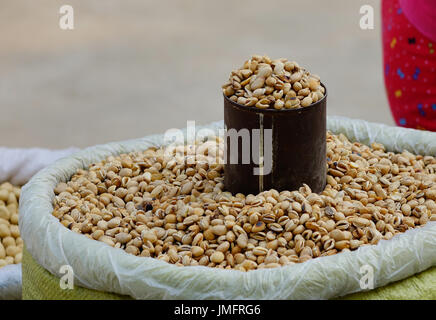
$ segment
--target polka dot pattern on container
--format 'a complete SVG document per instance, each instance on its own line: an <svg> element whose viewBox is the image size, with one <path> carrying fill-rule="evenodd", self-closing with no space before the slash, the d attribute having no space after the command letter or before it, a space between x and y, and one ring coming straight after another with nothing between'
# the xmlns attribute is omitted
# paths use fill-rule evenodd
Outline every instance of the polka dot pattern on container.
<svg viewBox="0 0 436 320"><path fill-rule="evenodd" d="M411 128L436 131L436 61L435 46L432 41L415 28L413 24L408 20L400 5L399 0L382 0L382 15L384 75L387 94L393 117L398 125Z"/></svg>
<svg viewBox="0 0 436 320"><path fill-rule="evenodd" d="M421 116L425 117L426 115L425 111L423 109L423 104L421 103L417 105L417 107Z"/></svg>
<svg viewBox="0 0 436 320"><path fill-rule="evenodd" d="M388 75L389 73L390 68L389 64L386 64L385 67L385 75Z"/></svg>
<svg viewBox="0 0 436 320"><path fill-rule="evenodd" d="M413 75L413 79L416 80L417 80L420 73L420 68L418 67L415 68L415 73Z"/></svg>
<svg viewBox="0 0 436 320"><path fill-rule="evenodd" d="M405 77L404 73L402 72L400 68L398 68L397 71L398 76L402 79L406 78Z"/></svg>

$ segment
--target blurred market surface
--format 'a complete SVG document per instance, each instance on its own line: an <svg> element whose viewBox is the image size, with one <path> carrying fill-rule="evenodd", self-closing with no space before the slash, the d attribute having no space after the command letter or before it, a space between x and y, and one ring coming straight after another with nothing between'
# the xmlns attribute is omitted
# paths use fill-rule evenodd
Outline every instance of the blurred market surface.
<svg viewBox="0 0 436 320"><path fill-rule="evenodd" d="M203 124L223 118L223 105L220 87L232 69L238 66L253 53L266 54L273 58L286 57L294 60L320 76L328 89L328 113L379 122L393 124L384 90L383 80L379 2L375 0L237 1L166 0L156 1L130 0L120 2L115 0L27 1L1 0L0 21L0 146L27 147L36 146L54 148L73 146L82 147L112 141L139 137L175 127L185 127L187 119ZM360 30L360 7L367 3L375 8L375 30ZM59 7L69 3L74 9L74 30L60 30L59 25Z"/></svg>

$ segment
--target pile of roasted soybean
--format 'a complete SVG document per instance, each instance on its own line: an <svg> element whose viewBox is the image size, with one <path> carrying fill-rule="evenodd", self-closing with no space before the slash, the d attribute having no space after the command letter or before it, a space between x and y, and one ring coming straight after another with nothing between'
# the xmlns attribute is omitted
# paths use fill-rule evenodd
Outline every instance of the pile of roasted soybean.
<svg viewBox="0 0 436 320"><path fill-rule="evenodd" d="M20 188L6 182L0 185L0 268L10 264L16 264L21 262L22 258L22 254L23 242L20 236L18 225L18 203L20 196Z"/></svg>
<svg viewBox="0 0 436 320"><path fill-rule="evenodd" d="M245 271L287 265L358 248L365 245L376 244L382 239L390 239L400 233L436 220L436 158L429 156L418 156L406 151L398 154L385 151L382 145L375 143L370 147L359 143L350 143L344 135L334 135L327 133L328 184L321 194L312 193L306 185L295 191L283 191L269 190L256 195L231 194L223 191L223 164L216 164L216 157L222 157L222 143L217 139L198 144L194 156L192 147L181 146L165 153L163 149L151 148L146 151L120 155L90 166L88 170L78 170L68 183L61 183L56 187L53 214L67 228L137 256L152 257L181 266L199 265ZM166 156L177 152L178 156Z"/></svg>
<svg viewBox="0 0 436 320"><path fill-rule="evenodd" d="M323 98L325 93L325 88L321 85L319 76L310 73L305 69L300 67L297 62L288 60L284 58L272 60L267 56L253 55L249 60L245 61L241 68L232 71L228 81L222 85L223 93L231 100L241 105L265 109L297 109L303 107L307 107Z"/></svg>

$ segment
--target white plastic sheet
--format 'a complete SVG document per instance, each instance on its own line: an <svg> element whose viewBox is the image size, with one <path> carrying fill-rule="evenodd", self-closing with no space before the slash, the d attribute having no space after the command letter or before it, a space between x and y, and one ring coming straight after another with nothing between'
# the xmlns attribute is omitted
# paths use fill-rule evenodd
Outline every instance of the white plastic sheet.
<svg viewBox="0 0 436 320"><path fill-rule="evenodd" d="M0 300L17 300L21 299L21 285L22 281L21 272L21 264L8 265L0 269Z"/></svg>
<svg viewBox="0 0 436 320"><path fill-rule="evenodd" d="M0 147L0 183L7 181L15 185L23 185L38 171L55 160L70 154L73 152L79 150L76 148L72 148L60 150L51 150L39 148L31 148L27 149L21 148L15 148L15 149Z"/></svg>
<svg viewBox="0 0 436 320"><path fill-rule="evenodd" d="M76 284L94 289L128 295L138 299L160 298L173 299L326 299L360 291L361 267L367 265L373 268L375 288L400 280L436 265L436 223L432 222L419 229L411 230L388 241L381 240L377 246L365 246L355 251L314 259L301 264L271 269L265 269L243 272L232 270L222 270L204 267L179 267L151 258L137 257L75 233L62 226L52 214L53 188L61 181L67 181L76 169L85 167L110 155L145 149L152 145L159 145L163 143L161 134L140 139L95 146L58 161L40 172L23 188L20 204L20 228L27 248L39 264L60 278L60 266L70 265L74 271ZM436 155L436 134L392 127L339 117L329 117L328 128L336 133L344 133L353 140L369 143L375 141L383 143L391 150L401 151L405 148L414 152ZM216 130L223 127L223 122L217 122L206 127Z"/></svg>
<svg viewBox="0 0 436 320"><path fill-rule="evenodd" d="M0 184L7 181L15 185L22 185L28 181L34 174L44 167L56 160L78 150L77 148L72 148L61 150L51 150L38 148L26 149L13 149L0 147ZM21 299L21 264L16 265L9 265L0 269L0 299Z"/></svg>

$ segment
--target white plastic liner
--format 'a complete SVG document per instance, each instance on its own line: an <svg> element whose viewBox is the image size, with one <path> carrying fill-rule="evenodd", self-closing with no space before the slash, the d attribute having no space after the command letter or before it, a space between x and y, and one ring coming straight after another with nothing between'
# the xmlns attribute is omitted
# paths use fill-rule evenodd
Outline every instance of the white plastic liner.
<svg viewBox="0 0 436 320"><path fill-rule="evenodd" d="M15 185L24 185L35 173L55 160L68 155L79 149L76 148L72 148L57 150L52 150L40 148L10 148L0 147L0 183L7 181Z"/></svg>
<svg viewBox="0 0 436 320"><path fill-rule="evenodd" d="M145 149L150 146L163 144L163 135L154 135L140 139L95 146L78 152L71 156L60 160L38 173L23 189L20 204L20 228L26 247L39 264L60 278L60 266L69 265L74 269L75 284L93 289L127 295L140 299L326 299L360 291L361 266L370 265L374 272L374 286L379 287L410 276L436 265L436 222L431 222L421 228L408 231L388 241L382 240L377 246L366 246L354 251L315 259L299 264L271 269L263 269L245 272L204 267L179 267L151 258L137 257L75 233L62 226L52 214L53 188L61 181L66 181L79 168L84 168L111 155ZM400 151L404 149L421 154L436 155L436 133L393 127L340 117L328 117L328 128L335 133L345 133L350 139L368 143L375 141L385 144L388 150ZM222 121L205 126L214 130L224 127Z"/></svg>
<svg viewBox="0 0 436 320"><path fill-rule="evenodd" d="M58 159L78 150L77 148L72 148L60 150L51 150L39 148L33 148L29 149L19 148L12 149L10 148L0 147L0 184L7 181L15 185L22 185L28 181L37 171ZM16 264L6 266L0 269L0 300L11 299L21 299L21 264Z"/></svg>
<svg viewBox="0 0 436 320"><path fill-rule="evenodd" d="M8 265L0 269L0 300L17 300L21 299L22 277L21 268L21 264L14 264L12 265Z"/></svg>

